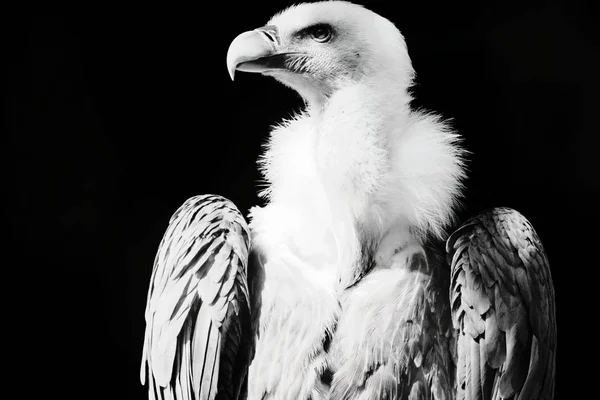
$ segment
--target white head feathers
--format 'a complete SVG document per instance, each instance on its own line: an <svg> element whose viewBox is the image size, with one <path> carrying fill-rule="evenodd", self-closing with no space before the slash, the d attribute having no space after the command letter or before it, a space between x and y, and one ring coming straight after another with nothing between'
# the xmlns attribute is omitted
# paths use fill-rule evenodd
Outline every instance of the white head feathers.
<svg viewBox="0 0 600 400"><path fill-rule="evenodd" d="M298 74L283 70L265 72L297 91L308 103L318 103L333 92L347 85L347 81L371 81L373 85L392 85L395 90L404 92L412 82L414 73L403 36L390 21L373 12L358 5L342 1L326 1L296 5L279 13L269 20L268 25L277 27L283 51L303 53L307 56L302 61L305 74ZM331 30L332 36L331 40L325 43L316 41L304 34L306 29L321 25Z"/></svg>

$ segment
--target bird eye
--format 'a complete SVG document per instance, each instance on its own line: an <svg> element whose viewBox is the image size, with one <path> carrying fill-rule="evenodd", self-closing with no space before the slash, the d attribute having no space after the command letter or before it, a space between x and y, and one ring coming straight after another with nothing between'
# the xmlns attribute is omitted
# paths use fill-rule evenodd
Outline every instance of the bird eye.
<svg viewBox="0 0 600 400"><path fill-rule="evenodd" d="M315 26L310 29L309 33L313 40L320 42L326 42L330 40L332 36L332 30L330 26L324 24L320 24Z"/></svg>

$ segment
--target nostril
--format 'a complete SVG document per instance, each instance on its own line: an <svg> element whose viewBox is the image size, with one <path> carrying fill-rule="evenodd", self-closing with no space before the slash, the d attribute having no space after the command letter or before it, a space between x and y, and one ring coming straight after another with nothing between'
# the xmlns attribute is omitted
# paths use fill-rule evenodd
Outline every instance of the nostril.
<svg viewBox="0 0 600 400"><path fill-rule="evenodd" d="M275 36L271 33L273 32L267 31L263 31L264 33L271 42L275 43L276 41Z"/></svg>
<svg viewBox="0 0 600 400"><path fill-rule="evenodd" d="M256 29L264 35L265 39L272 43L272 44L276 45L279 43L279 39L278 30L276 26L264 26L260 28Z"/></svg>

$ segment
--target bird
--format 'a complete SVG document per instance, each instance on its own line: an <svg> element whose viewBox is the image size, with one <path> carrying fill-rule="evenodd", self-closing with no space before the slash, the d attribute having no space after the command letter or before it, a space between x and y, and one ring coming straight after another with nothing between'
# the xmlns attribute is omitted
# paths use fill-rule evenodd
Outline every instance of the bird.
<svg viewBox="0 0 600 400"><path fill-rule="evenodd" d="M156 255L147 297L141 379L151 399L313 399L553 399L557 340L554 290L549 262L542 243L529 220L515 209L504 207L489 208L459 224L457 220L466 180L468 155L460 135L440 115L410 106L415 73L403 35L390 20L360 5L340 0L296 4L274 15L266 25L238 35L229 46L225 62L232 81L240 71L272 78L296 92L303 101L302 110L273 126L257 165L266 183L259 193L265 205L252 207L245 217L231 200L216 194L197 195L187 200L171 218Z"/></svg>

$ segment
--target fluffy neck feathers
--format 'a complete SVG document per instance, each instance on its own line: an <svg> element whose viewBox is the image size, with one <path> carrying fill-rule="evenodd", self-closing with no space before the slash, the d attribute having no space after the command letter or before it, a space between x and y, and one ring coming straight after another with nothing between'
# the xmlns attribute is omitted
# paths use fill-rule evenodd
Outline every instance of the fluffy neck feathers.
<svg viewBox="0 0 600 400"><path fill-rule="evenodd" d="M373 89L373 84L350 85L333 95L323 108L311 109L285 122L273 129L266 150L259 163L268 186L260 193L271 201L263 210L252 210L253 229L278 231L280 237L291 237L300 253L310 248L312 252L322 254L333 242L338 253L328 258L343 262L355 263L366 240L376 246L389 231L400 226L422 242L427 234L443 237L445 228L451 221L460 193L464 176L463 151L459 146L459 138L437 116L409 110L410 99L405 90L389 87L382 92ZM268 210L287 210L276 218L268 218ZM294 218L296 222L286 221L284 215Z"/></svg>

